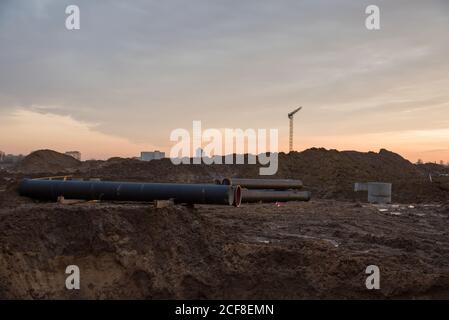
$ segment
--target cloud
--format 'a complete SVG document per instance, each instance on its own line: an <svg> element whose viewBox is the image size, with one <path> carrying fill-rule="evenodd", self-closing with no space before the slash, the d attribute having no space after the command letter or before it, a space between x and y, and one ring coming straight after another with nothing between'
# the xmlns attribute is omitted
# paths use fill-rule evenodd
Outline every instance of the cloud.
<svg viewBox="0 0 449 320"><path fill-rule="evenodd" d="M309 137L335 135L360 135L381 132L440 129L449 127L441 119L449 117L449 110L445 105L449 100L449 64L446 58L449 54L447 1L439 0L422 1L414 0L381 1L381 31L369 32L364 27L365 8L371 1L349 0L329 1L266 0L230 1L183 0L122 2L118 0L98 1L77 0L81 10L81 30L73 32L65 30L65 7L70 1L17 0L0 2L0 113L12 113L12 106L45 114L46 110L36 110L34 106L58 106L50 113L69 117L81 123L98 123L94 130L109 136L120 136L137 144L151 143L165 148L169 147L168 137L171 129L191 126L191 120L202 120L207 127L278 128L287 134L286 114L292 106L304 105L302 129Z"/></svg>
<svg viewBox="0 0 449 320"><path fill-rule="evenodd" d="M150 144L139 144L133 143L123 138L104 134L95 130L95 125L85 123L77 121L71 117L20 109L18 109L6 116L0 117L0 146L10 146L6 151L9 153L16 153L27 154L32 151L39 149L51 149L63 152L70 150L80 150L84 156L88 158L105 159L113 155L126 157L132 155L136 156L140 155L140 151L156 149Z"/></svg>

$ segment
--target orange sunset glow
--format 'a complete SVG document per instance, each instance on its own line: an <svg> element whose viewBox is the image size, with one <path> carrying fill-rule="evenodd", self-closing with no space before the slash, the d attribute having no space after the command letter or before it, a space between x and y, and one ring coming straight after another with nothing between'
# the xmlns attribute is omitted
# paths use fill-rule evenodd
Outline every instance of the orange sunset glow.
<svg viewBox="0 0 449 320"><path fill-rule="evenodd" d="M59 151L80 150L83 160L138 156L143 150L161 150L169 154L174 142L170 142L170 133L177 128L192 129L192 121L202 121L204 128L279 129L279 151L288 152L288 113L299 105L304 107L295 117L294 148L298 151L313 147L342 150L376 151L384 148L400 154L411 161L449 162L449 53L447 3L439 1L425 7L423 2L415 1L413 7L391 2L383 4L381 29L374 31L367 30L364 23L367 1L344 1L336 10L329 10L323 2L263 2L256 6L236 2L232 10L218 3L204 2L204 10L180 9L174 4L155 4L148 7L144 2L128 3L89 3L88 9L81 6L81 29L69 31L64 26L64 4L53 1L34 2L26 6L20 1L4 1L0 5L0 151L13 154L27 154L38 149L51 149Z"/></svg>

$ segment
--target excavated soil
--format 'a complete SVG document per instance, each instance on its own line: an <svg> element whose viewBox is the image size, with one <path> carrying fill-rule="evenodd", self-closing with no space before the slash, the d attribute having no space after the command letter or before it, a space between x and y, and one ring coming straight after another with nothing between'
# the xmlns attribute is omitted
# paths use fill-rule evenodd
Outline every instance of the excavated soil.
<svg viewBox="0 0 449 320"><path fill-rule="evenodd" d="M39 202L18 196L16 188L21 178L57 174L72 174L79 177L109 180L206 182L221 176L257 177L258 165L188 165L174 166L167 160L146 163L129 159L82 162L79 166L41 172L18 170L0 173L0 298L50 299L108 298L115 299L164 299L168 298L207 299L232 299L359 298L363 299L406 298L449 298L449 209L448 182L437 175L429 182L428 171L443 168L431 166L416 166L393 153L383 150L379 153L340 152L321 149L311 149L301 153L280 154L278 178L301 178L314 195L312 201L277 204L246 204L239 208L223 206L198 205L193 208L182 206L159 209L145 203L84 203L68 205ZM354 194L352 184L357 181L378 181L393 182L394 204L381 206L366 204L366 194ZM68 265L78 265L81 273L81 290L65 290L65 270ZM380 290L367 290L365 269L369 265L378 265L381 273Z"/></svg>
<svg viewBox="0 0 449 320"><path fill-rule="evenodd" d="M347 298L449 298L449 207L427 206L379 208L375 206L328 200L320 200L307 203L289 203L279 207L273 204L244 205L240 208L216 206L198 206L194 209L180 206L158 210L144 204L114 204L110 203L66 205L50 204L22 204L14 208L0 210L0 297L46 299L50 298L73 299L123 298L152 299L180 298L193 299L241 299ZM65 267L75 264L81 270L81 291L65 290ZM365 268L373 264L379 266L381 273L381 290L368 291L365 286Z"/></svg>
<svg viewBox="0 0 449 320"><path fill-rule="evenodd" d="M383 149L378 153L372 152L364 153L352 151L341 152L334 150L318 149L314 148L299 152L293 152L289 154L279 153L277 174L268 177L301 179L308 190L312 191L315 198L330 199L336 199L344 201L366 201L366 194L354 192L354 183L375 181L393 183L393 202L424 203L443 202L449 199L449 176L440 175L449 172L448 168L437 164L415 165L397 154ZM105 180L159 182L185 182L189 183L210 182L222 177L239 177L258 178L260 165L195 165L173 165L169 159L146 162L133 159L112 158L106 161L90 161L80 162L70 157L53 151L42 150L33 153L26 157L10 174L13 174L17 182L20 177L37 177L61 175L71 175L84 178L100 178ZM432 175L431 182L428 174Z"/></svg>
<svg viewBox="0 0 449 320"><path fill-rule="evenodd" d="M81 165L81 162L74 158L70 156L63 154L50 150L39 150L34 152L33 152L22 160L16 167L16 171L28 174L43 173L41 172L53 173L61 171L67 171L65 172L73 171Z"/></svg>

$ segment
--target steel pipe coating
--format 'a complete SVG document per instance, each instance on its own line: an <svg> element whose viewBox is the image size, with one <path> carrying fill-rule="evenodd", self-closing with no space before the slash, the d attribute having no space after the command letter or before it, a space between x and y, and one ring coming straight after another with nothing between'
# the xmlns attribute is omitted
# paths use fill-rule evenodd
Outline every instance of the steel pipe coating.
<svg viewBox="0 0 449 320"><path fill-rule="evenodd" d="M300 189L304 186L301 180L287 179L255 179L233 178L225 178L221 180L221 184L226 185L238 185L243 188L252 189L276 189L280 190L285 189ZM216 180L217 184L220 180Z"/></svg>
<svg viewBox="0 0 449 320"><path fill-rule="evenodd" d="M307 191L287 191L267 190L263 190L241 189L241 199L242 203L261 202L276 202L299 201L309 201L311 197L311 192Z"/></svg>
<svg viewBox="0 0 449 320"><path fill-rule="evenodd" d="M158 200L167 200L172 199L176 203L213 204L230 205L239 206L241 202L241 194L239 186L234 186L207 184L190 184L156 183L120 182L96 181L80 181L42 180L24 179L19 186L19 191L20 195L36 199L45 200L56 200L61 196L67 199L98 200L125 201L139 201L144 202Z"/></svg>

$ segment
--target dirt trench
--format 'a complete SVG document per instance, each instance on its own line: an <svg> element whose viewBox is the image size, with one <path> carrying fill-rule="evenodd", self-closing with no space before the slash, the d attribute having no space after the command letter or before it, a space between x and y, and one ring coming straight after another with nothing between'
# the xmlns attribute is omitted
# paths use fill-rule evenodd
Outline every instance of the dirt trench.
<svg viewBox="0 0 449 320"><path fill-rule="evenodd" d="M68 205L29 203L0 210L0 298L57 299L218 299L375 298L449 298L449 258L448 215L443 207L419 207L403 210L400 216L380 211L373 207L344 202L319 200L308 203L292 203L279 207L272 205L245 205L241 208L214 206L198 206L194 209L181 206L156 210L146 204L117 204L111 203ZM379 265L382 273L382 290L368 291L365 286L365 268L371 264ZM81 290L67 290L65 286L65 267L75 264L81 269Z"/></svg>

